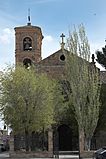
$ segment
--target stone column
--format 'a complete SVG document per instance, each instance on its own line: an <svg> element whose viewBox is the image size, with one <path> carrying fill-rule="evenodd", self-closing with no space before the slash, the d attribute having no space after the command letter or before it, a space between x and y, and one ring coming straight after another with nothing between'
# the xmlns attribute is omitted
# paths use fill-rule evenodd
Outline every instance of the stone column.
<svg viewBox="0 0 106 159"><path fill-rule="evenodd" d="M49 129L48 134L48 150L49 152L53 152L53 133L52 129Z"/></svg>
<svg viewBox="0 0 106 159"><path fill-rule="evenodd" d="M10 150L9 152L10 158L11 156L14 152L14 136L12 132L10 135L10 143L9 141Z"/></svg>

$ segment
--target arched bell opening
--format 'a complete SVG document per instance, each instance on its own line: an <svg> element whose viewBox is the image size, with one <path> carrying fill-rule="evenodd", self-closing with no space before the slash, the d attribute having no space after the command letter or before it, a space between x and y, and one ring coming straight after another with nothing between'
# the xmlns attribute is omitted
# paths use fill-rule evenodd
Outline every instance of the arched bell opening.
<svg viewBox="0 0 106 159"><path fill-rule="evenodd" d="M24 58L23 64L25 67L25 68L29 69L31 67L32 63L32 61L30 59L26 58L25 60Z"/></svg>
<svg viewBox="0 0 106 159"><path fill-rule="evenodd" d="M23 50L26 51L31 51L32 49L32 42L31 38L27 37L26 36L23 40Z"/></svg>

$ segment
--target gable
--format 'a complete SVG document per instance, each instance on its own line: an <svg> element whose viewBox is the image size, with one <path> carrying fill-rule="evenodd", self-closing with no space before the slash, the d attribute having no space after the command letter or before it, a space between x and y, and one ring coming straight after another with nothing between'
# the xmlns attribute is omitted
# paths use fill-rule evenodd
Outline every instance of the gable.
<svg viewBox="0 0 106 159"><path fill-rule="evenodd" d="M64 75L65 69L64 65L65 66L66 59L66 55L68 52L68 51L64 49L64 50L61 49L51 55L44 59L38 63L37 68L38 72L43 73L45 73L52 78L59 79L61 79Z"/></svg>
<svg viewBox="0 0 106 159"><path fill-rule="evenodd" d="M39 64L45 66L43 65L49 66L62 65L64 65L66 60L66 55L68 52L68 51L64 49L64 50L61 49L59 50L46 58L39 62Z"/></svg>
<svg viewBox="0 0 106 159"><path fill-rule="evenodd" d="M66 61L66 56L69 52L68 51L64 49L64 50L61 49L51 55L44 59L38 63L37 68L39 72L46 73L52 77L60 79L61 78L62 78L65 73L65 66L64 68ZM102 83L106 83L106 71L100 71L100 78Z"/></svg>

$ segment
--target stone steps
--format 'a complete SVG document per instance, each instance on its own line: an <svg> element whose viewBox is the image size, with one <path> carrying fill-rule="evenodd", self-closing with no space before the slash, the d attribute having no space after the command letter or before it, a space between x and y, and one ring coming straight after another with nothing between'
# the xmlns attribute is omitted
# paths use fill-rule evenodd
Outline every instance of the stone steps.
<svg viewBox="0 0 106 159"><path fill-rule="evenodd" d="M79 151L59 151L59 154L62 155L79 155Z"/></svg>

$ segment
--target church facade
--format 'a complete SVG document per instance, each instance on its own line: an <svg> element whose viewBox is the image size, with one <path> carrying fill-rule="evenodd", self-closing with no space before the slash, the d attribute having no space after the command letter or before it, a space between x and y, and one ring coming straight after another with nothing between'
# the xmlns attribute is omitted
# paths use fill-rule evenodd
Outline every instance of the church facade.
<svg viewBox="0 0 106 159"><path fill-rule="evenodd" d="M15 58L16 64L20 63L24 65L27 68L31 66L31 65L35 65L38 71L39 72L43 73L47 73L49 77L57 79L62 80L64 81L63 76L64 78L65 71L66 53L67 55L68 51L64 49L64 39L63 41L64 36L62 33L61 37L62 37L61 49L52 54L48 57L42 60L42 56L41 52L42 48L42 41L44 37L43 38L42 32L40 27L34 26L31 25L30 20L25 26L17 27L15 29ZM68 119L63 119L65 120L61 121L61 124L56 126L53 131L52 141L51 141L53 145L53 151L73 151L78 150L78 132L76 124L72 121L73 122L69 123ZM106 135L105 131L101 131L103 130L96 132L93 139L94 140L92 146L93 149L96 149L102 146L106 145ZM106 72L100 72L102 82L105 83L106 83ZM104 138L103 136L104 134Z"/></svg>

